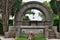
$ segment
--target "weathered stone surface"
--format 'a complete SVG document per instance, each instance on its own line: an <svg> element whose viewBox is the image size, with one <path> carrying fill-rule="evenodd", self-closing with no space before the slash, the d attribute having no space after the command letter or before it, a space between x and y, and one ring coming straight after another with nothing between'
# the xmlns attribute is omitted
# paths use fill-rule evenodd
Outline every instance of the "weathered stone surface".
<svg viewBox="0 0 60 40"><path fill-rule="evenodd" d="M47 7L43 5L42 3L39 2L36 2L36 1L31 1L31 2L26 3L22 7L19 12L15 15L15 25L14 25L17 30L16 35L17 37L21 36L21 31L22 31L22 29L39 29L40 28L40 29L46 29L44 30L45 33L44 33L46 37L48 37L48 31L47 30L49 26L52 26L52 15L50 11ZM23 25L22 25L22 16L25 14L25 12L30 9L37 9L37 10L42 11L43 14L44 14L46 20L45 21L48 21L40 24L38 21L38 25L35 25L35 24L34 25L33 24L32 25L28 25L28 23L25 24L24 22ZM42 24L44 27L41 27ZM47 25L48 27L45 26ZM25 25L24 27L23 25ZM35 27L35 26L37 26ZM38 27L38 26L40 26ZM27 26L28 25L28 26ZM21 26L22 26L22 27Z"/></svg>

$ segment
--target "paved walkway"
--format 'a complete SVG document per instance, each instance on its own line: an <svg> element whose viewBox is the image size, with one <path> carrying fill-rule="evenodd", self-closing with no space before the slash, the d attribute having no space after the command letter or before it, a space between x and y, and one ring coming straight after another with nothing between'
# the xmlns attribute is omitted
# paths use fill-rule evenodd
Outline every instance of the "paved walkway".
<svg viewBox="0 0 60 40"><path fill-rule="evenodd" d="M47 39L50 40L60 40L60 39Z"/></svg>
<svg viewBox="0 0 60 40"><path fill-rule="evenodd" d="M60 39L46 39L49 40L60 40Z"/></svg>
<svg viewBox="0 0 60 40"><path fill-rule="evenodd" d="M3 40L14 40L14 38L5 38L2 36L0 36L0 39Z"/></svg>

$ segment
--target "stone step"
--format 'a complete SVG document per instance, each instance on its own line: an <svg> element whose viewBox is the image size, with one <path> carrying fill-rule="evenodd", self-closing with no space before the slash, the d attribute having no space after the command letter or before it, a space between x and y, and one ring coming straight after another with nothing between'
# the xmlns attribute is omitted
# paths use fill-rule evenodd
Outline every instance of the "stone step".
<svg viewBox="0 0 60 40"><path fill-rule="evenodd" d="M48 37L48 39L56 39L56 37Z"/></svg>
<svg viewBox="0 0 60 40"><path fill-rule="evenodd" d="M53 33L55 31L48 31L49 33Z"/></svg>
<svg viewBox="0 0 60 40"><path fill-rule="evenodd" d="M49 36L52 36L57 34L49 34Z"/></svg>
<svg viewBox="0 0 60 40"><path fill-rule="evenodd" d="M49 35L48 36L49 40L50 39L56 38L56 35L53 29L49 29L48 32Z"/></svg>
<svg viewBox="0 0 60 40"><path fill-rule="evenodd" d="M49 33L51 34L48 35L57 35L55 34Z"/></svg>
<svg viewBox="0 0 60 40"><path fill-rule="evenodd" d="M56 33L53 31L48 31L48 33Z"/></svg>
<svg viewBox="0 0 60 40"><path fill-rule="evenodd" d="M56 38L56 35L49 35L48 38Z"/></svg>
<svg viewBox="0 0 60 40"><path fill-rule="evenodd" d="M52 30L48 30L48 32L55 32Z"/></svg>
<svg viewBox="0 0 60 40"><path fill-rule="evenodd" d="M50 35L57 35L54 33L47 33Z"/></svg>
<svg viewBox="0 0 60 40"><path fill-rule="evenodd" d="M47 36L50 37L57 37L55 36Z"/></svg>
<svg viewBox="0 0 60 40"><path fill-rule="evenodd" d="M47 37L57 37L54 35L50 35Z"/></svg>
<svg viewBox="0 0 60 40"><path fill-rule="evenodd" d="M50 31L54 31L52 29L48 29Z"/></svg>
<svg viewBox="0 0 60 40"><path fill-rule="evenodd" d="M54 35L50 35L47 37L57 37Z"/></svg>

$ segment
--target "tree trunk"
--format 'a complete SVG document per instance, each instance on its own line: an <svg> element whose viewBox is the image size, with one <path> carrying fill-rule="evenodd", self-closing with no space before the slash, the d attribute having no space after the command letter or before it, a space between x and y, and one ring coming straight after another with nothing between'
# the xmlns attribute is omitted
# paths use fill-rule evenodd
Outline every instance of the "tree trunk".
<svg viewBox="0 0 60 40"><path fill-rule="evenodd" d="M7 32L8 30L8 22L9 18L8 15L9 17L8 12L8 0L2 0L2 7L3 13L2 14L3 26L3 32Z"/></svg>
<svg viewBox="0 0 60 40"><path fill-rule="evenodd" d="M3 26L3 31L6 32L8 31L8 26L9 16L14 4L15 4L16 0L11 1L13 0L10 1L11 3L10 2L9 4L9 0L2 0L2 7L3 13L2 14Z"/></svg>
<svg viewBox="0 0 60 40"><path fill-rule="evenodd" d="M18 1L16 0L11 0L8 6L9 8L8 7L9 12L9 16L11 14L12 10L12 9L14 6L14 4Z"/></svg>

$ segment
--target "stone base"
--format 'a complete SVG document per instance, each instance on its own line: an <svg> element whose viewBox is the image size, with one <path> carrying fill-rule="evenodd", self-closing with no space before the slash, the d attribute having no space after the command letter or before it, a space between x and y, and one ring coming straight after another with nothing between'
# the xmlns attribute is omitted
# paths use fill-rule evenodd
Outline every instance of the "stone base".
<svg viewBox="0 0 60 40"><path fill-rule="evenodd" d="M15 38L15 31L10 31L12 32L5 32L5 38Z"/></svg>

